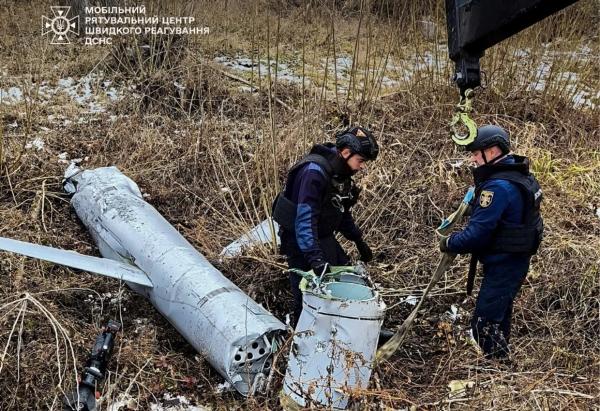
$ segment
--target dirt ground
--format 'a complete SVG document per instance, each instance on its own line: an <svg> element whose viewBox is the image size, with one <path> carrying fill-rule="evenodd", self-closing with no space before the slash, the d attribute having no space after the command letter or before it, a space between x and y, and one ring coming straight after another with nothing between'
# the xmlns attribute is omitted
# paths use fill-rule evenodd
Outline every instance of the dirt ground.
<svg viewBox="0 0 600 411"><path fill-rule="evenodd" d="M448 123L457 97L445 48L443 3L432 1L387 9L388 1L336 2L333 8L313 2L306 8L291 2L201 2L196 5L155 2L147 5L149 14L195 16L211 27L209 36L122 36L109 45L84 45L84 37L73 37L70 45L49 45L49 37L40 35L41 15L51 15L50 2L32 4L10 1L0 4L0 90L0 236L96 255L98 250L60 188L64 168L75 159L84 169L114 165L138 183L146 199L228 278L283 321L292 304L283 258L268 245L246 250L242 256L220 261L219 251L263 219L289 168L312 144L328 140L347 122L369 124L383 147L379 158L358 179L364 191L354 214L376 256L368 268L388 305L385 327L396 328L412 310L409 297L421 295L439 259L434 230L471 184L468 163L449 138ZM476 93L474 121L499 124L510 132L515 152L531 157L533 170L544 190L545 239L514 306L512 348L514 360L510 366L485 361L469 342L466 332L475 300L464 295L468 257L459 257L425 302L408 339L395 356L374 369L371 385L353 401L356 409L595 409L600 395L599 295L600 237L600 85L597 1L583 1L541 26L532 28L488 52L482 61L488 87ZM280 409L278 397L286 361L281 361L270 392L247 398L218 388L225 381L146 300L114 280L11 254L0 252L0 409L57 409L74 382L102 325L112 318L124 324L100 401L100 409ZM357 258L352 244L342 244Z"/></svg>

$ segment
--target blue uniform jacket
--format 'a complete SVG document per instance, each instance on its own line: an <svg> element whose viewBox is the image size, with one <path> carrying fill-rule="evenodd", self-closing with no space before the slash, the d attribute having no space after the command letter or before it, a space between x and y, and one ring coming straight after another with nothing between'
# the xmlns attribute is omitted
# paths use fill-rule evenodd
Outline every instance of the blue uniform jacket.
<svg viewBox="0 0 600 411"><path fill-rule="evenodd" d="M311 162L303 166L296 174L292 186L286 188L285 196L298 205L295 222L295 242L307 261L311 264L326 262L324 255L319 243L318 223L329 183L325 173L318 164ZM349 210L345 210L338 231L350 241L358 241L362 235L355 223Z"/></svg>
<svg viewBox="0 0 600 411"><path fill-rule="evenodd" d="M514 262L519 259L529 260L528 256L516 254L491 254L486 251L492 242L496 228L501 225L516 225L522 222L524 211L524 200L518 185L508 181L492 178L481 183L479 196L474 199L472 214L466 228L462 231L451 235L448 241L448 251L460 254L474 253L483 264L498 264ZM507 156L500 163L515 163L513 156Z"/></svg>

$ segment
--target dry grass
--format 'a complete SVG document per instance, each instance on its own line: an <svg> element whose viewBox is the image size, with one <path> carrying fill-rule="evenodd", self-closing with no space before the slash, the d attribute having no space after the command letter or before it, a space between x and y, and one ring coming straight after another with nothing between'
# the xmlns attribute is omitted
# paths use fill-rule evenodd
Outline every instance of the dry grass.
<svg viewBox="0 0 600 411"><path fill-rule="evenodd" d="M218 251L264 217L288 167L314 143L328 139L345 121L371 123L383 143L381 156L360 179L365 191L355 214L377 255L370 272L381 285L390 308L385 326L399 325L412 308L398 300L423 290L438 258L433 230L471 181L466 165L454 169L449 161L463 156L449 140L447 124L458 93L448 80L451 68L438 44L445 42L442 2L380 2L310 2L310 8L275 2L203 2L190 12L211 25L211 36L185 39L167 38L125 39L115 48L49 47L36 31L41 7L0 6L0 18L11 23L0 30L1 89L19 85L28 97L18 105L0 104L0 235L95 254L97 249L60 192L60 180L65 165L58 162L58 153L67 152L70 158L86 158L84 168L116 165L139 184L151 203L232 280L281 319L291 309L282 259L267 247L250 250L240 259L217 263ZM543 210L548 233L515 306L513 346L517 365L507 369L483 362L463 334L475 301L463 297L466 258L459 259L427 302L406 344L392 360L381 365L356 408L591 409L598 403L600 370L599 309L600 221L595 213L600 205L600 124L598 108L573 108L572 96L582 90L598 90L599 78L596 2L587 0L489 51L483 61L489 86L476 97L477 123L498 123L510 131L518 153L529 155L546 195ZM277 409L277 379L267 395L244 400L233 394L214 392L222 379L145 300L113 281L5 253L0 255L0 349L4 350L0 374L0 409L55 409L62 390L72 388L74 364L80 369L95 336L109 317L125 324L104 390L103 410L127 391L131 405L143 410L169 391L217 408ZM40 82L82 77L92 71L124 87L136 86L104 113L90 114L66 97L46 103L38 92ZM221 54L246 56L291 65L304 81L292 86L279 78L280 63L267 72L236 73L259 90L256 94L238 90L242 83L222 75L223 68L211 60ZM342 54L355 57L347 79L317 65L332 66ZM537 68L550 58L552 63L545 90L527 89L536 80ZM453 380L469 380L475 384L461 396L449 398L447 384ZM463 317L453 323L445 313L455 303ZM23 149L36 136L46 143L42 150ZM432 37L424 34L422 20L438 23ZM578 75L569 88L559 75L567 70ZM590 59L571 53L586 45L592 48ZM392 89L381 86L385 75L399 82ZM184 15L184 5L175 2L169 12ZM431 58L434 63L414 72L414 66Z"/></svg>

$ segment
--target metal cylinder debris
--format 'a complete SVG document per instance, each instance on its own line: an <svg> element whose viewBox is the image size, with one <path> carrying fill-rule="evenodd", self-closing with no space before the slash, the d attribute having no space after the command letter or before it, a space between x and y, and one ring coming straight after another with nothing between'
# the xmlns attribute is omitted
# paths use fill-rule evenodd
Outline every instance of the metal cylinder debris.
<svg viewBox="0 0 600 411"><path fill-rule="evenodd" d="M245 233L239 238L222 249L220 256L223 257L236 257L242 255L244 249L248 249L261 244L267 244L280 245L280 239L278 235L279 227L278 223L270 218L267 218L247 232Z"/></svg>
<svg viewBox="0 0 600 411"><path fill-rule="evenodd" d="M324 406L335 409L345 409L351 396L368 387L380 331L384 317L385 305L376 290L371 287L368 278L353 267L334 267L331 274L320 281L310 273L302 280L303 296L303 310L296 328L282 392L280 396L282 406L287 409L291 409L313 405Z"/></svg>
<svg viewBox="0 0 600 411"><path fill-rule="evenodd" d="M83 171L71 168L66 173L65 190L73 195L71 202L78 216L91 233L103 256L123 262L134 264L147 274L154 288L142 287L132 283L127 283L139 293L148 297L157 310L162 313L196 350L205 356L209 362L236 390L245 395L252 393L265 378L272 365L272 354L276 349L276 338L286 326L225 277L149 204L145 202L137 185L113 166Z"/></svg>

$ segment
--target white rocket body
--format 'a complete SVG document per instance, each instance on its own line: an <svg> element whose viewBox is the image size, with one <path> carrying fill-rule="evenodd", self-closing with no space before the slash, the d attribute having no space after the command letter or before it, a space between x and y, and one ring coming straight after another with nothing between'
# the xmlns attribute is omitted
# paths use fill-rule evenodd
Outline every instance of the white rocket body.
<svg viewBox="0 0 600 411"><path fill-rule="evenodd" d="M215 369L230 382L235 389L244 395L252 394L264 381L272 365L272 353L277 349L276 338L286 326L225 277L143 198L138 186L115 167L108 167L82 171L71 165L66 173L65 190L73 195L71 202L77 214L96 242L104 259L0 237L0 249L11 251L124 280L132 289L148 298L154 306Z"/></svg>

